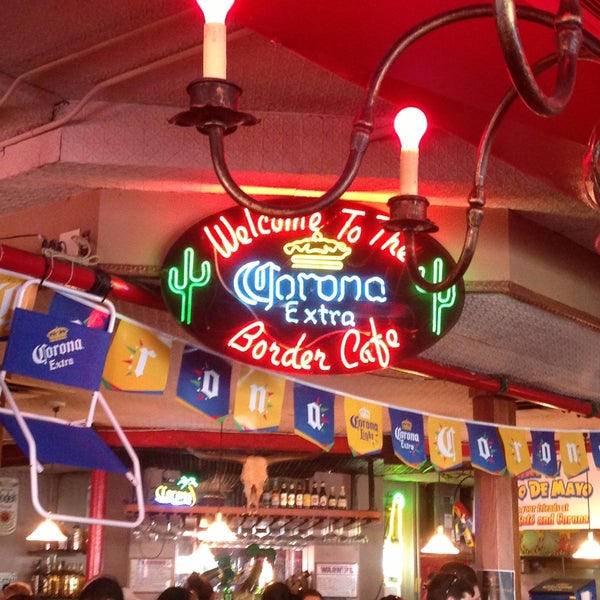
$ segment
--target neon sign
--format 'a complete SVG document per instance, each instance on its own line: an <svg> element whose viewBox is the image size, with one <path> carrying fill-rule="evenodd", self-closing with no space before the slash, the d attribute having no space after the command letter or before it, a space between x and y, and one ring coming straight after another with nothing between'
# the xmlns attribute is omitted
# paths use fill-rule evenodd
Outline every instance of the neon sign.
<svg viewBox="0 0 600 600"><path fill-rule="evenodd" d="M176 487L172 487L165 483L158 485L155 489L154 498L154 502L164 505L179 506L195 506L197 499L196 490L198 483L196 477L187 475L182 475L176 483Z"/></svg>
<svg viewBox="0 0 600 600"><path fill-rule="evenodd" d="M323 374L367 372L394 366L403 358L417 354L436 342L458 321L464 301L464 284L460 282L446 291L430 294L414 285L406 274L404 241L401 233L384 231L382 225L388 216L372 207L341 201L333 208L302 217L278 218L255 214L236 206L191 226L169 250L163 265L161 279L163 295L170 312L205 346L240 362L277 371L300 374ZM417 252L422 275L432 281L439 281L452 266L452 258L442 246L428 235L421 235Z"/></svg>

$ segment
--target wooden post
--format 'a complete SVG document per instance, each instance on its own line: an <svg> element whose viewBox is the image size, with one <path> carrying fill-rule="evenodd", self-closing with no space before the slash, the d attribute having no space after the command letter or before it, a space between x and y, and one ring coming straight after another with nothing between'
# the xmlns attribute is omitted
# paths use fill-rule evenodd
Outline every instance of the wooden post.
<svg viewBox="0 0 600 600"><path fill-rule="evenodd" d="M86 561L86 581L88 581L102 572L103 564L104 536L104 527L96 524L89 525ZM107 473L104 471L93 470L91 476L90 501L89 512L91 517L101 519L105 517L107 492Z"/></svg>

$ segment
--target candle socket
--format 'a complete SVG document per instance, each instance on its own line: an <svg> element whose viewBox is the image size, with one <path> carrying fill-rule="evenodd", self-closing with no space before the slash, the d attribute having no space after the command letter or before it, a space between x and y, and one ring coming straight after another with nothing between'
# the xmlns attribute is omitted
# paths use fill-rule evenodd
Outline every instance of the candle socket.
<svg viewBox="0 0 600 600"><path fill-rule="evenodd" d="M436 233L439 229L433 222L427 218L427 208L429 204L428 200L424 197L419 195L406 194L390 197L387 203L390 209L390 219L384 224L384 228L388 231L404 231L408 230L418 233Z"/></svg>

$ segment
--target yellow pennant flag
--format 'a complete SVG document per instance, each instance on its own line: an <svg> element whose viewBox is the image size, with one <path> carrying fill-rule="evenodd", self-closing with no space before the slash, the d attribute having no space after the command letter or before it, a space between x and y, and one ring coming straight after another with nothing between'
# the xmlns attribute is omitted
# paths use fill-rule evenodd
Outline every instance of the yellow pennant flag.
<svg viewBox="0 0 600 600"><path fill-rule="evenodd" d="M584 436L582 432L558 432L559 444L559 448L563 472L569 478L574 477L586 471L589 467Z"/></svg>
<svg viewBox="0 0 600 600"><path fill-rule="evenodd" d="M152 331L136 324L120 320L110 345L103 374L103 382L106 388L127 392L150 393L162 393L165 388L169 369L171 346Z"/></svg>
<svg viewBox="0 0 600 600"><path fill-rule="evenodd" d="M382 420L382 407L365 401L348 397L344 397L344 408L347 436L348 443L353 456L375 454L381 451L383 443Z"/></svg>
<svg viewBox="0 0 600 600"><path fill-rule="evenodd" d="M16 294L19 288L27 280L0 273L0 339L6 339L9 334L12 318ZM25 293L21 308L29 309L33 308L38 287L37 285L29 285Z"/></svg>
<svg viewBox="0 0 600 600"><path fill-rule="evenodd" d="M532 464L527 442L526 429L521 429L498 427L498 431L502 440L504 448L505 461L507 469L511 475L517 476L531 469Z"/></svg>
<svg viewBox="0 0 600 600"><path fill-rule="evenodd" d="M427 432L429 443L429 452L431 461L436 468L441 471L456 468L461 465L463 461L461 440L460 435L460 422L455 420L437 417L429 416L427 420Z"/></svg>
<svg viewBox="0 0 600 600"><path fill-rule="evenodd" d="M233 416L236 425L240 430L257 431L276 431L280 424L285 390L286 380L282 377L241 365L235 395Z"/></svg>

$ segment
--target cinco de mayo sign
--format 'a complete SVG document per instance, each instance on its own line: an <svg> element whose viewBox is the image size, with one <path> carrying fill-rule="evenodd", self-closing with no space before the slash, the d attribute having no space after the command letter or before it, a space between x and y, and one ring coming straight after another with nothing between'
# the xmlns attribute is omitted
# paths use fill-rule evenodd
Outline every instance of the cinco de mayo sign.
<svg viewBox="0 0 600 600"><path fill-rule="evenodd" d="M206 347L240 362L276 371L299 374L357 373L384 369L431 346L458 321L464 302L464 285L462 281L443 292L428 294L410 281L406 268L405 246L402 234L383 229L387 215L371 207L340 201L334 207L302 217L278 218L255 214L240 207L234 207L195 224L180 237L168 252L162 268L161 287L169 311ZM431 282L440 282L454 265L447 251L429 235L419 236L417 255L422 275Z"/></svg>

